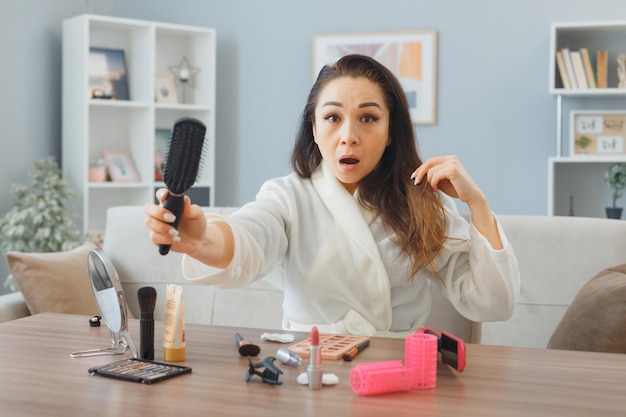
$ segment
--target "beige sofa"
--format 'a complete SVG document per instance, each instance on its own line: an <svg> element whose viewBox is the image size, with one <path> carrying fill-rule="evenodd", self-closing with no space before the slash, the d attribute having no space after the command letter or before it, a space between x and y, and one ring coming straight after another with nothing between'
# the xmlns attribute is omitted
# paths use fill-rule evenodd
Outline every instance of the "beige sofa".
<svg viewBox="0 0 626 417"><path fill-rule="evenodd" d="M513 316L505 322L483 323L481 328L461 319L436 292L435 307L428 324L436 328L450 331L470 341L492 344L544 348L569 305L583 285L602 269L626 263L626 221L590 218L502 215L500 219L507 235L517 254L522 278L521 293ZM166 282L176 282L184 287L186 322L280 329L282 292L263 280L247 288L225 290L188 282L182 277L179 254L158 255L158 250L149 240L142 206L121 206L108 209L105 235L104 250L112 260L121 278L131 310L135 316L139 315L136 293L139 288L147 285L154 286L159 293L156 311L156 319L163 319L163 296ZM18 293L0 296L0 322L29 314L23 299ZM227 214L236 208L215 207L208 210Z"/></svg>

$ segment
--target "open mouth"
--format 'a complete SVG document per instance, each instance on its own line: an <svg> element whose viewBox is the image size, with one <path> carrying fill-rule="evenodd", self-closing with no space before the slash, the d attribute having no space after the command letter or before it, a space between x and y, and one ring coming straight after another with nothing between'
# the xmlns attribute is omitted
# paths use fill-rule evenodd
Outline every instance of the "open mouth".
<svg viewBox="0 0 626 417"><path fill-rule="evenodd" d="M341 164L352 165L356 164L360 162L358 159L354 158L342 158L340 161Z"/></svg>

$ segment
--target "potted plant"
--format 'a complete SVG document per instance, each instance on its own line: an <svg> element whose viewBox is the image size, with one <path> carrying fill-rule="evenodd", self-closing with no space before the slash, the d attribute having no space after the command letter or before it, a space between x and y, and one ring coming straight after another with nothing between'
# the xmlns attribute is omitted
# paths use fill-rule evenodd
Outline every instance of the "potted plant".
<svg viewBox="0 0 626 417"><path fill-rule="evenodd" d="M78 228L70 217L66 208L63 203L74 196L74 192L62 178L60 169L54 157L46 157L34 163L34 168L29 173L32 182L29 187L15 184L11 185L11 192L14 197L15 205L10 211L0 218L0 251L4 257L10 251L33 252L53 252L70 250L84 242ZM15 281L10 274L3 285L13 291L18 291Z"/></svg>
<svg viewBox="0 0 626 417"><path fill-rule="evenodd" d="M582 153L586 153L586 149L591 143L591 141L589 137L587 136L582 136L576 140L576 144L582 149Z"/></svg>
<svg viewBox="0 0 626 417"><path fill-rule="evenodd" d="M605 173L605 179L612 191L612 207L606 207L606 214L608 218L621 219L623 208L616 205L617 200L622 197L624 188L626 188L626 163L612 163Z"/></svg>

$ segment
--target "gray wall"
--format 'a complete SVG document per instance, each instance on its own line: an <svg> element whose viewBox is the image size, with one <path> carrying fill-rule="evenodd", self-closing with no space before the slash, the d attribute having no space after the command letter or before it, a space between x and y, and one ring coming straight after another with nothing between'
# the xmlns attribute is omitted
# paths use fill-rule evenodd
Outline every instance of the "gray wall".
<svg viewBox="0 0 626 417"><path fill-rule="evenodd" d="M34 161L48 154L61 156L61 20L90 10L99 14L212 27L217 28L217 173L216 204L236 206L252 199L263 180L290 172L289 156L300 113L311 83L311 38L317 32L385 31L435 28L439 34L437 125L416 128L422 157L456 153L488 197L495 212L506 214L546 214L547 158L555 153L555 98L548 94L549 27L554 21L626 20L626 3L622 0L530 0L514 2L493 0L458 1L388 0L383 3L369 0L324 0L308 1L286 0L175 0L0 0L0 78L3 88L0 113L4 151L0 153L0 192L6 197L0 200L0 215L8 211L13 204L8 194L11 182L27 183L27 173ZM6 264L0 264L0 283L6 274Z"/></svg>
<svg viewBox="0 0 626 417"><path fill-rule="evenodd" d="M0 0L0 82L2 87L0 97L0 139L3 149L0 153L0 196L0 215L4 215L14 206L9 186L14 183L27 184L31 181L28 176L34 161L48 155L55 155L60 162L61 152L61 80L62 20L90 10L95 13L113 15L114 0ZM0 262L0 294L6 292L2 286L8 273L7 261L3 258Z"/></svg>
<svg viewBox="0 0 626 417"><path fill-rule="evenodd" d="M388 31L414 29L436 29L439 34L438 87L438 123L434 126L418 126L417 131L422 157L457 153L486 195L497 213L546 215L547 205L547 158L556 153L556 99L548 93L550 22L626 19L626 2L619 0L536 0L516 1L481 0L469 1L394 0L382 2L367 0L326 0L306 1L284 0L182 1L133 0L116 2L115 14L119 16L214 27L218 33L217 74L217 204L241 204L253 198L263 180L290 172L288 161L298 119L311 83L311 53L312 35L317 32Z"/></svg>

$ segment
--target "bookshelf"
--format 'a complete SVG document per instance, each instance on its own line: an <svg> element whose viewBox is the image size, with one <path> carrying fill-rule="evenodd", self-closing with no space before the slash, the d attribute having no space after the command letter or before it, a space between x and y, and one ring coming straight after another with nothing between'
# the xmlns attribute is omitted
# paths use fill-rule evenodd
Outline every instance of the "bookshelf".
<svg viewBox="0 0 626 417"><path fill-rule="evenodd" d="M200 176L189 193L197 204L207 206L214 205L215 163L215 76L216 34L214 29L95 15L80 15L63 21L63 49L62 174L77 194L74 210L84 233L97 236L104 230L107 208L118 205L142 205L154 200L155 190L164 186L157 174L158 162L157 149L163 145L156 138L157 132L171 129L174 121L181 117L195 117L207 126L204 161ZM93 48L99 48L124 52L128 97L111 99L93 98L94 84L98 87L99 94L110 95L109 84L94 81ZM126 181L94 181L94 177L89 177L90 166L103 158L105 151L122 152L128 156L137 174ZM171 86L178 93L176 102L157 100L155 83L161 74L168 74L186 58L195 68L193 88L187 87L182 95L182 84ZM104 60L109 66L107 74L112 74L112 60Z"/></svg>
<svg viewBox="0 0 626 417"><path fill-rule="evenodd" d="M570 198L573 198L573 207L575 216L596 217L605 217L605 207L611 206L611 192L604 180L604 173L612 162L626 162L626 152L592 152L583 155L573 144L573 135L577 132L574 127L574 115L586 112L604 114L626 112L626 88L618 88L617 54L626 52L626 21L597 21L599 22L555 23L551 24L549 80L549 93L556 97L556 155L548 158L548 215L568 215L570 211ZM565 49L578 52L585 48L588 50L597 85L597 51L607 51L607 88L567 88L561 76L557 60L557 52ZM626 148L626 136L621 142ZM620 200L621 205L626 205L626 200Z"/></svg>

